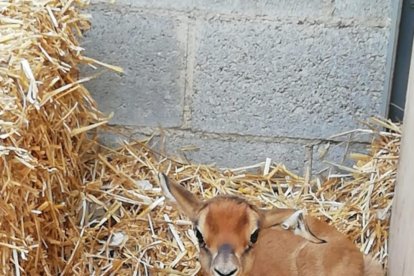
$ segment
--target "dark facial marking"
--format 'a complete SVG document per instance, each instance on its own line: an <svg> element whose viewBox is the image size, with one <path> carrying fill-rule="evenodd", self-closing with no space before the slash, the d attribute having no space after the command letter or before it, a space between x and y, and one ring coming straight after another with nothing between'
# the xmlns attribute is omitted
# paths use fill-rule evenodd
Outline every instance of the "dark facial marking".
<svg viewBox="0 0 414 276"><path fill-rule="evenodd" d="M255 244L257 242L259 234L259 229L256 229L251 235L250 239L250 243L253 244Z"/></svg>
<svg viewBox="0 0 414 276"><path fill-rule="evenodd" d="M206 245L206 244L203 237L201 233L198 229L199 228L194 228L196 229L195 231L198 242L200 247L204 248Z"/></svg>

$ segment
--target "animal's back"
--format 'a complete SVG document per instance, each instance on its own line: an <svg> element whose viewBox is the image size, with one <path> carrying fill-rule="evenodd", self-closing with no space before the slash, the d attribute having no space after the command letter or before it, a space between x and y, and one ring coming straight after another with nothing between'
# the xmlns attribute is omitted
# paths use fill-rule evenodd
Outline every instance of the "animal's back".
<svg viewBox="0 0 414 276"><path fill-rule="evenodd" d="M364 275L367 276L381 276L385 275L381 264L374 260L371 256L367 255L365 256L364 257Z"/></svg>
<svg viewBox="0 0 414 276"><path fill-rule="evenodd" d="M354 244L346 238L346 236L337 231L333 231L333 227L314 218L308 217L307 220L310 228L317 237L327 241L319 244L310 242L303 238L283 229L276 227L263 230L261 234L255 250L255 258L250 275L298 276L329 276L334 275L340 276L344 275L364 276L364 263L363 256Z"/></svg>
<svg viewBox="0 0 414 276"><path fill-rule="evenodd" d="M297 272L294 256L294 252L292 252L292 248L297 248L304 244L304 239L298 236L294 235L290 232L277 227L275 228L264 229L260 234L260 238L254 249L255 259L251 270L248 276L259 275L264 275L287 276L298 275Z"/></svg>

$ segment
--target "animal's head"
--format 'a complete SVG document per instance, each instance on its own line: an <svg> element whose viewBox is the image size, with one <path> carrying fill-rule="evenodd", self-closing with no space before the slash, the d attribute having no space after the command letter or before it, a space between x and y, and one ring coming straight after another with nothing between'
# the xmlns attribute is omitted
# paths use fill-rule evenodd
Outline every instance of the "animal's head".
<svg viewBox="0 0 414 276"><path fill-rule="evenodd" d="M253 265L254 257L255 245L260 238L260 231L266 228L281 224L285 224L286 229L296 223L296 230L301 227L305 230L306 225L299 225L301 220L293 209L281 209L261 210L250 204L245 200L237 197L229 196L221 196L205 201L198 200L195 196L180 185L168 179L163 173L158 175L160 184L164 194L169 201L176 204L180 211L190 218L194 225L194 230L199 243L200 253L200 260L203 271L206 275L225 276L243 275ZM311 235L309 238L315 240L315 242L321 242L317 238ZM303 233L296 233L302 236ZM307 235L307 231L302 231Z"/></svg>

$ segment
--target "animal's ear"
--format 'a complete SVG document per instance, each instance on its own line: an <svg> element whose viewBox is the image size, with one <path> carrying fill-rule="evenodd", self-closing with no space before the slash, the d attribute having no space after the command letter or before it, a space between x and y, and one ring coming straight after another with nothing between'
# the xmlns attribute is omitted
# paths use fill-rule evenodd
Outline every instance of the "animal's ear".
<svg viewBox="0 0 414 276"><path fill-rule="evenodd" d="M293 231L294 234L302 237L311 242L316 243L325 243L326 241L315 236L310 229L302 211L301 210L273 208L269 210L261 210L262 215L263 219L262 226L263 228L267 228L279 225L284 229Z"/></svg>
<svg viewBox="0 0 414 276"><path fill-rule="evenodd" d="M264 228L268 228L273 226L280 225L286 220L294 214L297 211L293 209L277 208L274 208L270 209L260 209L259 211L261 215L262 219L261 226Z"/></svg>
<svg viewBox="0 0 414 276"><path fill-rule="evenodd" d="M201 206L201 202L190 192L180 185L174 182L175 181L170 181L166 175L162 173L158 173L158 180L164 195L170 202L178 206L181 212L188 216L192 221L196 220L197 213Z"/></svg>

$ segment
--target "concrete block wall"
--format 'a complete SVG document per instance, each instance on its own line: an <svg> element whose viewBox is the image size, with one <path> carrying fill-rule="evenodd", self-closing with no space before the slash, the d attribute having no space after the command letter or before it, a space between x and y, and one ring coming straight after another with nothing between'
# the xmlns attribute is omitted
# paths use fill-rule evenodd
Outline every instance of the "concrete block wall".
<svg viewBox="0 0 414 276"><path fill-rule="evenodd" d="M386 71L390 40L391 0L191 0L119 0L112 4L99 0L94 0L91 7L92 29L87 33L83 43L89 56L125 68L123 76L107 73L87 84L103 111L116 113L111 123L115 127L128 130L135 135L148 135L162 126L165 130L167 146L171 154L188 145L193 145L200 150L187 152L186 156L195 162L214 163L221 167L243 166L263 161L268 157L275 161L285 163L290 169L301 171L304 165L307 143L318 143L321 150L325 147L331 135L356 128L360 120L372 115L384 115L387 103ZM342 159L344 146L330 156L334 161ZM115 137L106 137L106 141L114 141ZM93 73L86 69L85 74Z"/></svg>

